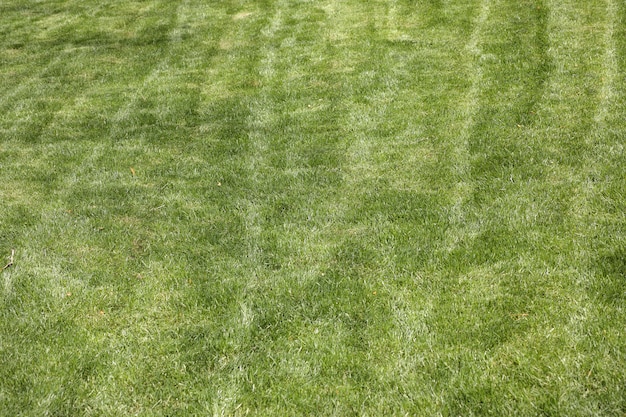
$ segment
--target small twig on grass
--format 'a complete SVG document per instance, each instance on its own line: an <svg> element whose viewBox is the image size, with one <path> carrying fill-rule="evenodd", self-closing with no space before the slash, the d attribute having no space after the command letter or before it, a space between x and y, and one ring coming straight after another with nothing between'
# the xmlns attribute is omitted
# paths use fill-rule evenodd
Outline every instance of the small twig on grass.
<svg viewBox="0 0 626 417"><path fill-rule="evenodd" d="M11 255L9 261L9 263L4 266L3 269L4 270L12 266L14 262L14 257L15 251L13 248L11 251Z"/></svg>

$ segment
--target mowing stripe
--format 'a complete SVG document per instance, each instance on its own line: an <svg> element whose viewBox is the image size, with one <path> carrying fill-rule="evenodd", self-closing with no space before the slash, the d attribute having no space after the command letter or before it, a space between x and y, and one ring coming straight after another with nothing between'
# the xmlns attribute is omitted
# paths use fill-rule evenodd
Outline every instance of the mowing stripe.
<svg viewBox="0 0 626 417"><path fill-rule="evenodd" d="M606 130L606 119L610 111L615 93L614 89L618 74L617 49L615 38L615 29L618 12L615 0L606 0L606 20L604 36L605 53L603 59L602 84L600 92L600 104L594 119L600 131Z"/></svg>
<svg viewBox="0 0 626 417"><path fill-rule="evenodd" d="M458 234L458 229L464 229L464 205L473 188L469 176L470 155L469 144L476 121L476 118L480 111L480 99L482 92L484 77L482 66L480 62L483 55L481 45L484 29L489 17L491 0L482 0L478 6L478 13L473 24L473 28L467 44L464 50L467 64L466 72L471 83L462 107L462 112L464 121L455 142L454 151L454 172L457 178L450 213L451 232L448 232L445 245L449 251L453 250L461 239Z"/></svg>
<svg viewBox="0 0 626 417"><path fill-rule="evenodd" d="M556 69L547 85L547 91L539 113L551 124L542 126L543 134L554 138L553 146L559 146L559 153L570 157L563 160L559 170L548 174L549 181L570 194L571 203L566 213L565 223L572 232L559 243L570 250L568 265L559 264L557 251L554 260L559 279L545 283L545 288L556 286L555 293L568 293L567 300L553 299L555 307L549 316L543 319L546 337L555 337L548 335L555 323L564 323L560 336L572 342L572 350L577 349L577 356L562 354L569 359L554 365L553 372L582 372L581 358L588 360L594 356L595 352L580 350L590 336L588 332L597 310L587 291L593 276L589 268L593 253L593 237L598 233L594 226L596 213L592 212L591 203L598 191L598 185L592 179L597 171L598 144L606 139L606 120L612 104L614 83L617 77L616 48L614 39L616 6L612 0L607 0L603 9L592 6L588 8L576 1L550 1L550 51ZM583 76L588 80L586 86L582 81Z"/></svg>
<svg viewBox="0 0 626 417"><path fill-rule="evenodd" d="M283 13L284 3L275 4L275 11L268 23L261 31L264 46L260 54L263 58L256 69L262 80L262 89L250 99L248 114L246 122L248 147L245 158L245 169L248 174L248 193L239 204L239 214L243 219L246 249L245 258L240 261L245 274L243 278L246 282L243 293L238 294L239 315L231 319L236 323L237 331L234 336L236 345L240 346L233 361L243 361L238 357L245 354L244 350L247 345L247 340L250 336L255 318L255 314L253 310L255 290L263 276L261 241L264 227L264 223L261 213L264 182L264 177L268 170L266 159L269 149L268 138L266 132L270 131L276 115L275 104L272 99L271 89L277 76L275 66L277 58L274 43L276 35L283 25ZM213 415L234 414L245 384L250 382L246 376L247 370L243 363L240 363L239 368L218 384L216 400L213 404ZM225 65L234 63L224 62Z"/></svg>
<svg viewBox="0 0 626 417"><path fill-rule="evenodd" d="M146 69L145 75L135 83L128 86L128 98L125 103L120 105L115 113L111 117L110 126L107 134L105 138L99 138L90 149L89 154L84 157L76 168L66 177L66 183L62 188L66 190L72 190L75 183L81 181L81 177L75 174L87 171L89 167L96 166L98 161L102 156L113 152L115 141L124 137L126 127L124 123L130 115L135 112L137 105L143 94L152 83L156 82L168 66L168 61L172 58L171 41L166 45L167 51L162 54L163 58L152 66L152 70ZM178 22L178 17L182 2L179 2L174 15L175 22ZM101 87L97 86L93 90L87 89L82 92L81 96L85 96ZM170 40L172 37L175 29L170 30ZM176 24L173 25L174 29Z"/></svg>
<svg viewBox="0 0 626 417"><path fill-rule="evenodd" d="M153 68L138 84L132 91L130 96L124 106L120 107L116 113L112 118L112 126L108 136L112 139L118 138L122 134L124 127L123 123L135 109L145 90L161 77L168 72L173 54L172 48L172 44L177 32L176 28L181 24L180 19L180 15L183 2L179 1L172 19L173 23L169 31L168 36L169 40L161 55L164 57L161 60L154 64Z"/></svg>
<svg viewBox="0 0 626 417"><path fill-rule="evenodd" d="M244 217L246 232L246 240L248 245L246 258L254 271L261 263L259 244L263 228L262 220L260 216L260 207L263 203L258 196L262 196L263 176L267 172L266 157L269 150L269 139L265 132L271 130L271 126L275 121L275 104L272 98L271 89L277 76L275 67L276 61L276 52L274 44L274 38L283 25L283 13L284 3L278 3L274 14L267 25L261 32L265 40L265 46L261 54L263 58L259 65L258 72L264 81L262 90L251 101L249 107L249 114L247 122L248 128L248 139L250 146L246 163L247 169L250 174L250 187L255 193L245 201Z"/></svg>
<svg viewBox="0 0 626 417"><path fill-rule="evenodd" d="M67 58L65 53L62 51L55 54L56 56L49 61L48 64L35 73L28 76L28 78L20 82L14 84L12 89L6 92L0 96L0 111L4 112L8 111L7 107L14 105L14 98L24 95L29 97L35 85L41 83L42 76L47 73L56 68L61 64L62 65Z"/></svg>

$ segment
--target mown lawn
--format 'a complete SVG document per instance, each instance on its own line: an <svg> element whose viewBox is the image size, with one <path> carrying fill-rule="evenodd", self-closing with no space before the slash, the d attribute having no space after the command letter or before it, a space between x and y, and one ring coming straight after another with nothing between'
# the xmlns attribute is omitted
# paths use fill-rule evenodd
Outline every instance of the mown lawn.
<svg viewBox="0 0 626 417"><path fill-rule="evenodd" d="M0 264L0 342L0 416L180 416L205 415L626 416L626 3L618 0L264 0L1 0L0 5Z"/></svg>

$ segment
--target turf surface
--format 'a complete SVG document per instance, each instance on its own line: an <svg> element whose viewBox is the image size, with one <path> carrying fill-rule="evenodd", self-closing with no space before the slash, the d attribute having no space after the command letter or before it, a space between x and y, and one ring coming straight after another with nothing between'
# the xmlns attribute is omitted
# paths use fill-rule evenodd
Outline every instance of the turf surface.
<svg viewBox="0 0 626 417"><path fill-rule="evenodd" d="M624 144L626 136L626 3L617 0L231 1L181 0L2 0L0 6L0 257L8 266L0 274L0 416L167 415L421 415L626 416L626 190Z"/></svg>

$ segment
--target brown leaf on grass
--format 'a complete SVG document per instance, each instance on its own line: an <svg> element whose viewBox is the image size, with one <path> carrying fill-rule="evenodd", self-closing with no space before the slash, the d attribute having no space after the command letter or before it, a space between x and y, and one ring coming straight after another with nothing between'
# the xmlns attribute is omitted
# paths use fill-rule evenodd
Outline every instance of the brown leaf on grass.
<svg viewBox="0 0 626 417"><path fill-rule="evenodd" d="M134 176L136 175L136 173L133 167L130 167L131 174Z"/></svg>

